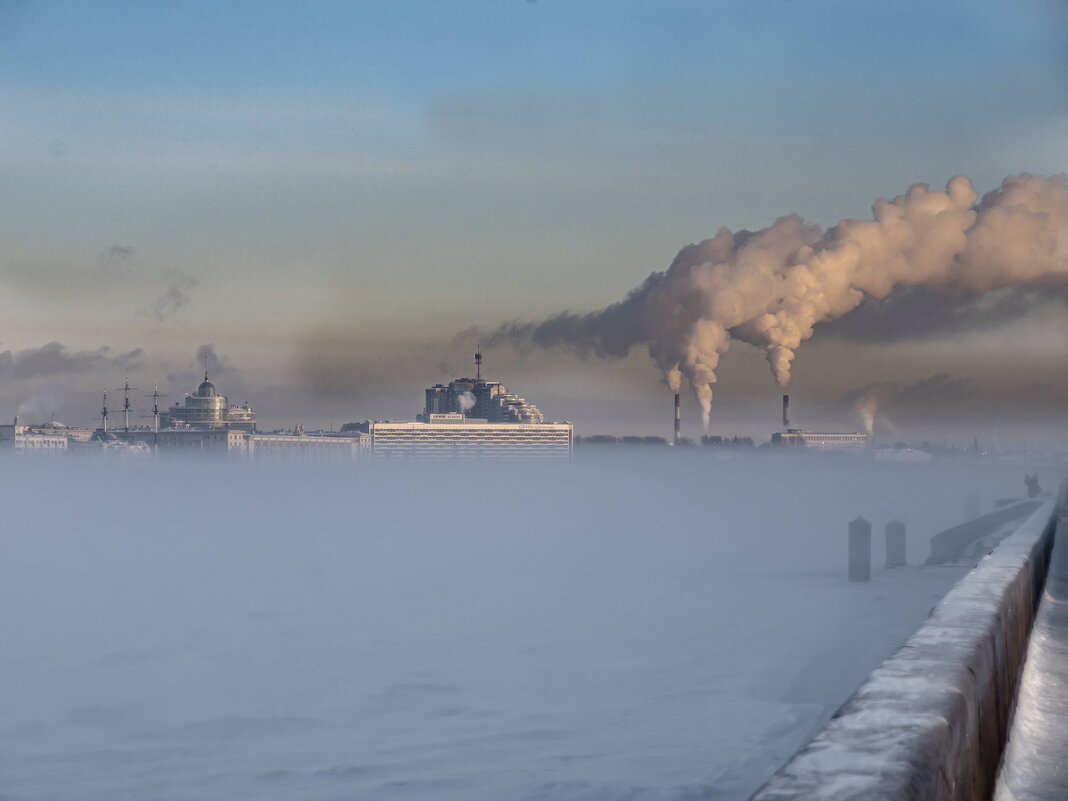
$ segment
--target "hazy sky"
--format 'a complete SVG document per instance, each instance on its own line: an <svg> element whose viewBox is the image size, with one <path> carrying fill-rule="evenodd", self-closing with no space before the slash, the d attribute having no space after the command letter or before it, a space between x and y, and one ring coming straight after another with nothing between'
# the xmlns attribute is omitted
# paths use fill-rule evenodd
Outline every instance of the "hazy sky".
<svg viewBox="0 0 1068 801"><path fill-rule="evenodd" d="M1009 2L582 2L509 0L334 3L0 2L0 409L90 424L103 385L137 384L137 403L157 379L171 404L196 385L198 349L210 344L220 391L251 402L265 424L323 426L367 418L410 418L421 407L423 387L470 371L474 343L459 332L605 307L669 264L682 246L714 236L720 227L758 229L793 211L826 228L844 217L869 218L871 203L921 181L941 190L954 174L968 175L981 195L1015 173L1062 173L1068 151L1068 14L1063 3L1028 0ZM1053 418L1063 426L1068 390L1068 316L1062 296L979 300L979 322L878 335L862 318L818 334L798 351L791 391L798 423L853 429L860 424L849 399L863 386L879 382L901 436L959 422L985 440ZM486 372L583 433L670 433L671 397L646 353L611 362L532 346L486 348ZM757 434L776 425L780 392L758 350L739 345L720 364L712 429ZM922 321L946 316L930 299L906 297ZM699 435L695 402L686 395L687 432ZM950 404L973 396L964 412Z"/></svg>

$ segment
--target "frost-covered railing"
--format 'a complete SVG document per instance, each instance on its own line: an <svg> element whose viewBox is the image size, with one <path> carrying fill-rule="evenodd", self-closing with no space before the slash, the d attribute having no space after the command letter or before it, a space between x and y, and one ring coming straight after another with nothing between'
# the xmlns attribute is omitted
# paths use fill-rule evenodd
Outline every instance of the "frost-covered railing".
<svg viewBox="0 0 1068 801"><path fill-rule="evenodd" d="M752 796L752 801L781 801L803 799L818 801L926 800L933 801L989 798L1006 736L1018 674L1026 650L1028 634L1045 579L1052 543L1058 502L1048 500L944 597L921 628L871 676L835 715L826 727Z"/></svg>
<svg viewBox="0 0 1068 801"><path fill-rule="evenodd" d="M1044 592L1032 630L1016 700L1015 710L994 795L995 801L1064 801L1068 788L1068 698L1068 550L1068 518L1061 518L1056 536Z"/></svg>

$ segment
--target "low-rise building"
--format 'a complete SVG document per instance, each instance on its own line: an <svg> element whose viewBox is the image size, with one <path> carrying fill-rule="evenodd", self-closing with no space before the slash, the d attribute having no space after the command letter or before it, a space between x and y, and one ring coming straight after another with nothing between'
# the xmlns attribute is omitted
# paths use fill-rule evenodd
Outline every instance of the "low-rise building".
<svg viewBox="0 0 1068 801"><path fill-rule="evenodd" d="M52 429L19 425L16 417L16 423L8 425L0 425L0 448L12 449L16 454L37 453L55 453L67 451L70 439L67 435Z"/></svg>
<svg viewBox="0 0 1068 801"><path fill-rule="evenodd" d="M829 450L862 450L868 445L868 435L862 432L805 432L800 429L788 429L784 432L777 432L772 434L771 441L772 446L788 446L814 448Z"/></svg>
<svg viewBox="0 0 1068 801"><path fill-rule="evenodd" d="M569 423L491 423L484 419L468 418L457 412L428 415L426 422L374 422L369 424L372 452L375 459L398 458L570 458L573 452L573 426Z"/></svg>
<svg viewBox="0 0 1068 801"><path fill-rule="evenodd" d="M186 452L205 452L230 455L246 454L248 433L242 430L222 428L214 429L184 428L161 429L158 433L148 432L137 439L150 446L156 445L160 448L174 449Z"/></svg>
<svg viewBox="0 0 1068 801"><path fill-rule="evenodd" d="M340 435L332 433L321 432L317 434L291 433L258 433L247 435L247 446L249 458L255 461L295 460L307 462L341 462L356 461L371 455L371 434Z"/></svg>

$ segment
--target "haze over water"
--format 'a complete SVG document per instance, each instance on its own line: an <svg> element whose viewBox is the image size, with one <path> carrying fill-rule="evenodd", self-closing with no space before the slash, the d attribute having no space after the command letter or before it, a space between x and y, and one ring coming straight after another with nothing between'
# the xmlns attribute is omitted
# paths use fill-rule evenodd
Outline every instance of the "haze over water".
<svg viewBox="0 0 1068 801"><path fill-rule="evenodd" d="M1023 467L959 463L884 465L847 459L714 458L697 451L581 453L570 463L361 464L339 467L241 465L213 460L164 460L143 465L83 459L2 461L8 521L0 534L1 731L5 796L12 799L275 798L653 799L744 798L787 758L920 622L964 568L882 570L881 527L894 516L907 522L912 566L927 558L926 537L961 519L967 493L979 492L984 508L1022 488ZM868 586L846 582L846 522L860 513L875 523L874 579Z"/></svg>

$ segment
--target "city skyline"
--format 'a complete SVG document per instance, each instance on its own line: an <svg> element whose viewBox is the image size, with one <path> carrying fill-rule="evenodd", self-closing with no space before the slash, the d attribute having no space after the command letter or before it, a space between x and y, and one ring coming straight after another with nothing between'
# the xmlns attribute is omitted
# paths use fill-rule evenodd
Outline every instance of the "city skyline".
<svg viewBox="0 0 1068 801"><path fill-rule="evenodd" d="M196 388L205 347L224 395L253 405L268 427L415 416L423 387L467 374L479 331L605 308L669 265L683 246L713 237L720 228L758 230L793 212L826 230L844 218L868 219L875 198L899 196L917 181L940 191L954 175L966 175L981 196L1010 175L1063 173L1068 123L1064 85L1066 12L1054 4L845 4L554 3L543 2L342 4L302 6L7 3L0 7L3 114L0 131L4 332L0 338L2 405L88 425L104 385L159 383L171 402ZM934 432L1033 444L1064 412L1067 327L1062 286L1038 296L985 299L995 314L909 336L880 334L863 317L816 336L798 351L789 392L805 427L857 428L857 400L867 387L886 402L883 436L917 440ZM504 341L485 348L488 373L539 405L549 419L572 419L582 433L669 433L671 391L641 348L616 361ZM749 434L775 429L780 392L757 349L738 345L720 362L709 431ZM702 434L697 403L684 394L684 434ZM945 305L905 297L927 316L945 315Z"/></svg>

